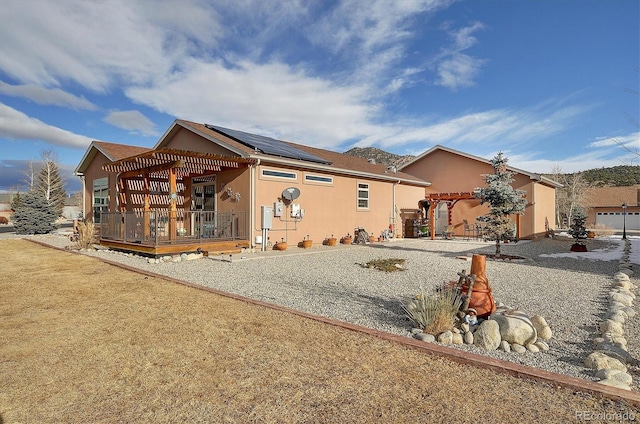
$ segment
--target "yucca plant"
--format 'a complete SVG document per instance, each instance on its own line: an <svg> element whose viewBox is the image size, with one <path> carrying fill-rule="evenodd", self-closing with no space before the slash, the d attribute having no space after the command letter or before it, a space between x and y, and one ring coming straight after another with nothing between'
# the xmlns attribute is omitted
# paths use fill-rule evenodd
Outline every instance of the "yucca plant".
<svg viewBox="0 0 640 424"><path fill-rule="evenodd" d="M460 293L458 288L450 285L443 285L429 294L425 293L421 286L421 293L411 300L407 305L403 307L409 319L426 333L437 335L442 332L453 328L458 310L463 302L463 298Z"/></svg>

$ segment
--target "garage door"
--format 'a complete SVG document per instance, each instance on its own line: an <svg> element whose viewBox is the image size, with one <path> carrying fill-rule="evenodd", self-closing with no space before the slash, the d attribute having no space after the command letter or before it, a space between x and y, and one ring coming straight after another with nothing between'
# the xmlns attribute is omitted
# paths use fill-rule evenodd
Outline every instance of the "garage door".
<svg viewBox="0 0 640 424"><path fill-rule="evenodd" d="M623 212L596 212L596 224L603 224L604 226L619 230L622 230L623 226ZM626 228L630 230L640 230L640 212L635 212L629 213L629 211L626 215Z"/></svg>

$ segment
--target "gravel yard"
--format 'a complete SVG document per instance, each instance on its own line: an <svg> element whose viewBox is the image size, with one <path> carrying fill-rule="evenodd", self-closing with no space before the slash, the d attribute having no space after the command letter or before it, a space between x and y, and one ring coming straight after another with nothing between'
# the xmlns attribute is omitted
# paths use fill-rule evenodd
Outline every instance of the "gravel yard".
<svg viewBox="0 0 640 424"><path fill-rule="evenodd" d="M308 250L292 248L285 252L274 251L210 257L198 260L149 264L145 258L106 251L92 251L87 254L201 285L376 329L409 337L412 325L403 312L402 306L423 288L427 292L444 281L457 280L457 272L470 270L472 253L494 253L494 243L411 239L362 246L316 246ZM524 257L525 261L515 262L487 261L487 274L496 301L533 315L543 315L554 332L548 352L518 354L499 351L490 352L468 345L450 345L456 348L549 371L596 381L593 371L584 368L583 361L592 350L597 326L605 314L607 296L622 253L622 241L618 239L598 239L588 242L589 251L602 251L601 260L572 257L552 257L558 253L568 253L571 241L545 239L535 242L521 242L502 246L502 253ZM358 266L372 259L406 258L405 271L389 273ZM640 358L640 334L637 316L625 324L629 352L635 358ZM69 246L68 239L62 236L36 236L38 241L60 247ZM633 377L633 390L640 389L638 367L633 365L629 370ZM631 281L638 286L637 276ZM639 313L637 301L634 306Z"/></svg>

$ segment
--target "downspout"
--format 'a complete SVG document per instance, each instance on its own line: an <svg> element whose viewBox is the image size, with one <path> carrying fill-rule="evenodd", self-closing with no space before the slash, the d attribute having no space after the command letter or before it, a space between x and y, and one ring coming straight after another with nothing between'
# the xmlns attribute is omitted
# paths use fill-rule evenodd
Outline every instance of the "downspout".
<svg viewBox="0 0 640 424"><path fill-rule="evenodd" d="M85 176L86 175L82 174L77 175L80 177L82 184L82 212L83 220L86 220L86 181Z"/></svg>
<svg viewBox="0 0 640 424"><path fill-rule="evenodd" d="M399 180L393 184L392 203L391 213L392 218L392 222L394 226L393 229L393 236L397 238L398 238L399 230L399 224L397 220L396 213L397 208L396 205L396 186L400 184L402 182Z"/></svg>
<svg viewBox="0 0 640 424"><path fill-rule="evenodd" d="M250 241L250 245L254 246L255 241L256 221L257 208L256 201L256 170L262 160L258 158L256 163L250 166L250 212L249 210L250 218L250 235L249 233ZM262 243L265 243L264 239Z"/></svg>

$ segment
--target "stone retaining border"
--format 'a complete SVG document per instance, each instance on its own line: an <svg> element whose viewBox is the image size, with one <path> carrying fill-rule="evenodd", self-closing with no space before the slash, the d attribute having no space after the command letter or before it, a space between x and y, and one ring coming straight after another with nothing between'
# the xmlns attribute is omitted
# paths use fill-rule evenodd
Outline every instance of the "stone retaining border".
<svg viewBox="0 0 640 424"><path fill-rule="evenodd" d="M587 392L594 395L616 400L623 400L640 407L640 394L632 391L609 385L594 382L521 365L447 347L424 342L404 336L397 335L293 309L195 284L147 271L142 270L116 262L96 257L96 259L113 266L143 275L161 279L233 299L310 319L327 324L376 337L427 353L437 355L461 364L468 365L491 370L495 372L542 382L554 386L567 388L579 392ZM33 239L29 239L32 243L73 254L82 254L81 252L62 249Z"/></svg>
<svg viewBox="0 0 640 424"><path fill-rule="evenodd" d="M627 239L623 250L623 254L619 262L619 271L614 274L612 284L607 299L607 310L605 319L598 326L599 335L594 340L595 349L585 360L585 366L596 371L596 377L601 379L596 383L631 391L632 378L627 369L628 364L637 364L638 360L634 359L627 351L627 341L625 337L624 326L625 322L635 316L634 303L636 286L629 280L634 274L632 264L630 260L631 242Z"/></svg>

